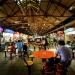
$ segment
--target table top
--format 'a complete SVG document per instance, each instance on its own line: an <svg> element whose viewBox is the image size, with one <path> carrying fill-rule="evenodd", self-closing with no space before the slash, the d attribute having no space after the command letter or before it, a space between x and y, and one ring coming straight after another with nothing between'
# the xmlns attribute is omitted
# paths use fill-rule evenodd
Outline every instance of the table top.
<svg viewBox="0 0 75 75"><path fill-rule="evenodd" d="M75 46L70 46L70 48L75 48Z"/></svg>
<svg viewBox="0 0 75 75"><path fill-rule="evenodd" d="M55 55L53 51L43 50L38 50L40 51L35 51L34 50L33 55L38 58L42 58L43 59L44 58L45 59L53 57L55 57Z"/></svg>
<svg viewBox="0 0 75 75"><path fill-rule="evenodd" d="M67 47L73 49L75 49L75 46L65 45Z"/></svg>

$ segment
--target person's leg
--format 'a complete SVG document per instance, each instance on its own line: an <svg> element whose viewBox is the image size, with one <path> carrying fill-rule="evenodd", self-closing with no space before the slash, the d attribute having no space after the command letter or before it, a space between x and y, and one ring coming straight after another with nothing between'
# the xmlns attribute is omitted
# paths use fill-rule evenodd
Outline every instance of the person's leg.
<svg viewBox="0 0 75 75"><path fill-rule="evenodd" d="M67 63L62 61L60 62L62 65L62 66L60 74L62 75L66 75L67 73Z"/></svg>
<svg viewBox="0 0 75 75"><path fill-rule="evenodd" d="M26 53L28 58L29 58L29 55L27 51Z"/></svg>
<svg viewBox="0 0 75 75"><path fill-rule="evenodd" d="M21 50L18 51L19 57L21 57Z"/></svg>

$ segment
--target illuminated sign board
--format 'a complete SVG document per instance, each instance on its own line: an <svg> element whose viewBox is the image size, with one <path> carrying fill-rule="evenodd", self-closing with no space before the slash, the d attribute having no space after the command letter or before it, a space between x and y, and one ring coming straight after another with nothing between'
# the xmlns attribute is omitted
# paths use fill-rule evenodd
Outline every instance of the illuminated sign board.
<svg viewBox="0 0 75 75"><path fill-rule="evenodd" d="M75 31L75 28L69 28L64 31L65 33Z"/></svg>
<svg viewBox="0 0 75 75"><path fill-rule="evenodd" d="M14 31L10 29L5 29L4 32L10 33L14 34Z"/></svg>
<svg viewBox="0 0 75 75"><path fill-rule="evenodd" d="M0 32L4 31L3 30L2 26L1 28L0 26Z"/></svg>
<svg viewBox="0 0 75 75"><path fill-rule="evenodd" d="M58 31L57 34L63 34L63 31Z"/></svg>

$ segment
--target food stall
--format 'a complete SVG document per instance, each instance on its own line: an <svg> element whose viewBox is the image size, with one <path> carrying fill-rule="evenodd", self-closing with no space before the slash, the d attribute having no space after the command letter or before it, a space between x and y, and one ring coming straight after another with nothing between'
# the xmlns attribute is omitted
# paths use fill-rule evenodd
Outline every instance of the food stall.
<svg viewBox="0 0 75 75"><path fill-rule="evenodd" d="M0 51L2 51L4 47L3 36L3 29L4 28L0 27Z"/></svg>

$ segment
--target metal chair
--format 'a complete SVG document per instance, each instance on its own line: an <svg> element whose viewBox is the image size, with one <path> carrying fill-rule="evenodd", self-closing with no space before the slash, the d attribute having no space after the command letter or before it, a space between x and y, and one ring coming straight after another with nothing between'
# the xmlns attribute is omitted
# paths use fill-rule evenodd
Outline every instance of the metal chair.
<svg viewBox="0 0 75 75"><path fill-rule="evenodd" d="M71 60L67 63L69 64L63 65L59 63L56 65L56 74L59 75L67 75L67 73L68 69L67 71L68 68L71 64Z"/></svg>
<svg viewBox="0 0 75 75"><path fill-rule="evenodd" d="M33 61L27 61L23 56L24 64L27 68L28 66L28 75L31 75L31 66L35 65L34 64Z"/></svg>
<svg viewBox="0 0 75 75"><path fill-rule="evenodd" d="M33 54L32 54L28 56L30 57L28 58L32 58L31 59L32 62L34 57L35 58Z"/></svg>
<svg viewBox="0 0 75 75"><path fill-rule="evenodd" d="M49 61L50 62L46 62L48 63L44 66L43 67L43 75L45 74L50 75L51 74L55 74L55 67L54 58L50 58Z"/></svg>

